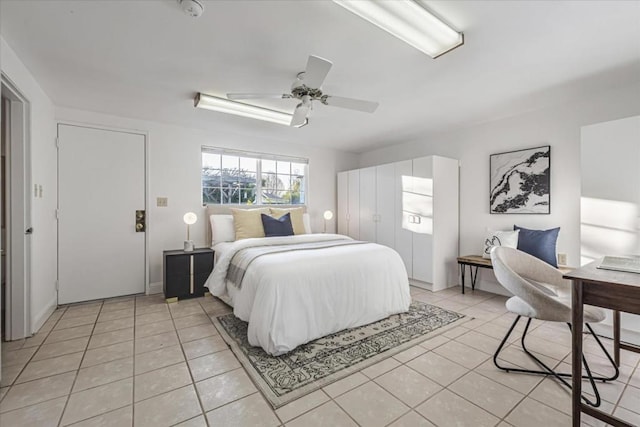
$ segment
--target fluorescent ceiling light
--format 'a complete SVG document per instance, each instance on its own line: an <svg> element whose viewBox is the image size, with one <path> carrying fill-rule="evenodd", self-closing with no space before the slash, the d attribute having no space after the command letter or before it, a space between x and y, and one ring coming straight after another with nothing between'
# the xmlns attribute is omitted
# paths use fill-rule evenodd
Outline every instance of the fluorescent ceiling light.
<svg viewBox="0 0 640 427"><path fill-rule="evenodd" d="M332 0L337 4L368 21L430 56L435 58L463 44L464 40L463 34L455 30L423 7L415 1L407 0Z"/></svg>
<svg viewBox="0 0 640 427"><path fill-rule="evenodd" d="M200 93L197 93L195 100L195 107L256 119L266 121L283 125L290 126L293 116L294 115L282 112L230 100Z"/></svg>

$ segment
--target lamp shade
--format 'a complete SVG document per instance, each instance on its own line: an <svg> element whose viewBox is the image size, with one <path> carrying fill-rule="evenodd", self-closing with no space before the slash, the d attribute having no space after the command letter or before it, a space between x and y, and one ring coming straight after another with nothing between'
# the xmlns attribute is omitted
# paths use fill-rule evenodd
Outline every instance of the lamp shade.
<svg viewBox="0 0 640 427"><path fill-rule="evenodd" d="M323 216L325 220L331 220L333 217L333 212L330 210L328 210L324 212Z"/></svg>
<svg viewBox="0 0 640 427"><path fill-rule="evenodd" d="M183 220L187 225L191 225L195 224L197 220L197 216L196 214L192 212L188 212L183 216Z"/></svg>

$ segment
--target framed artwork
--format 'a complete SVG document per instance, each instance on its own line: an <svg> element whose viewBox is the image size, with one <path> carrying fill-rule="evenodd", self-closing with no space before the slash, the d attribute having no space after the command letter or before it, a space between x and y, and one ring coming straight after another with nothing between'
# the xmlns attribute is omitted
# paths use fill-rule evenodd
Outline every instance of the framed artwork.
<svg viewBox="0 0 640 427"><path fill-rule="evenodd" d="M490 155L490 214L550 214L550 146L544 146Z"/></svg>

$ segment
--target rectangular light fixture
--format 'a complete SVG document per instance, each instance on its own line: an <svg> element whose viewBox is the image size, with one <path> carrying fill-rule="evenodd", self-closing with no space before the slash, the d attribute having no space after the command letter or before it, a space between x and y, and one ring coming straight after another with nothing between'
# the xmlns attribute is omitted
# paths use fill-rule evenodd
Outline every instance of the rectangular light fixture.
<svg viewBox="0 0 640 427"><path fill-rule="evenodd" d="M283 125L290 126L293 116L294 115L282 112L252 105L238 102L201 93L197 93L194 102L195 107L255 119L266 121Z"/></svg>
<svg viewBox="0 0 640 427"><path fill-rule="evenodd" d="M332 0L337 4L384 30L430 56L435 58L463 44L464 40L463 34L458 32L415 1L411 0Z"/></svg>

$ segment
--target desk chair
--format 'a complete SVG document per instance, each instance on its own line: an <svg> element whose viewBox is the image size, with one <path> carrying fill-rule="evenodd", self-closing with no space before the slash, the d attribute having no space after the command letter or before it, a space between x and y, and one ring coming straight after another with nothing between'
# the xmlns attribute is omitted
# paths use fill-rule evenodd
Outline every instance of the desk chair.
<svg viewBox="0 0 640 427"><path fill-rule="evenodd" d="M490 252L495 275L501 285L515 296L506 301L506 308L517 316L498 348L493 358L495 366L507 372L518 372L531 374L552 375L570 390L572 386L564 378L571 377L571 373L557 373L527 349L525 341L532 319L566 323L570 330L572 317L571 306L571 282L563 279L561 272L543 261L517 249L502 247L496 247ZM528 318L521 339L522 350L543 369L539 371L501 366L498 362L498 357L509 337L520 320L523 316ZM594 380L607 381L614 381L619 375L619 369L589 324L605 320L605 312L597 307L585 306L584 311L585 324L616 371L611 377L593 376L583 353L582 358L586 373L583 377L590 381L596 400L592 401L583 395L580 397L589 405L599 407L601 400Z"/></svg>

